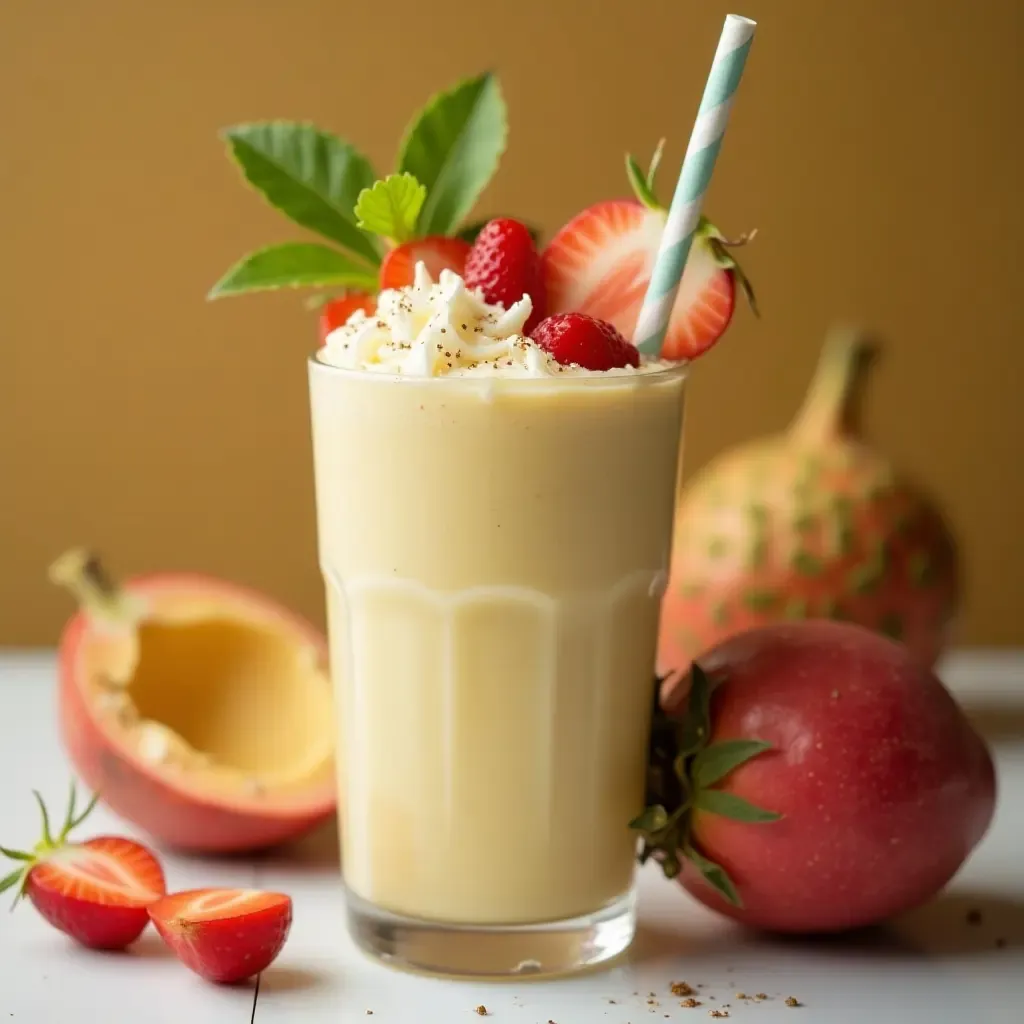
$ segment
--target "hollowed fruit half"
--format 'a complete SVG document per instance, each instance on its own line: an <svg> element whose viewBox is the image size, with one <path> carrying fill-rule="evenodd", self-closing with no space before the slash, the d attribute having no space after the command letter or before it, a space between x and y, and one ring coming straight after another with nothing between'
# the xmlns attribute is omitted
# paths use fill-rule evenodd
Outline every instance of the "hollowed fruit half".
<svg viewBox="0 0 1024 1024"><path fill-rule="evenodd" d="M59 710L62 739L76 771L111 809L166 844L191 851L226 852L264 848L300 834L331 815L335 805L333 712L325 640L310 624L260 594L226 582L198 575L164 574L140 577L115 586L92 555L72 550L51 566L51 578L73 590L81 605L62 633L59 651Z"/></svg>

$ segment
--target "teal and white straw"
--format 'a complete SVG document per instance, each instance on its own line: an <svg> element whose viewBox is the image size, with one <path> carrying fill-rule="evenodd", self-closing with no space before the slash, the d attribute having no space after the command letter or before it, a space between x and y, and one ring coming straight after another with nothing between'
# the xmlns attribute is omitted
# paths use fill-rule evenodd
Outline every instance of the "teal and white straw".
<svg viewBox="0 0 1024 1024"><path fill-rule="evenodd" d="M733 99L743 71L757 23L741 16L727 15L673 197L650 281L634 332L635 344L646 355L655 356L660 352L699 219L704 198L715 164L729 116Z"/></svg>

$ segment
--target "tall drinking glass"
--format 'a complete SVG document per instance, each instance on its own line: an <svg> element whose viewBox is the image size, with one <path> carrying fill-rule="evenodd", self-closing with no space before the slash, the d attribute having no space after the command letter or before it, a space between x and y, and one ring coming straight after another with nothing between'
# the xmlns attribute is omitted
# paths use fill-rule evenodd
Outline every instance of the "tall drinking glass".
<svg viewBox="0 0 1024 1024"><path fill-rule="evenodd" d="M326 586L332 670L337 701L340 828L350 931L358 944L380 958L453 976L560 973L610 958L627 947L633 937L636 840L627 823L642 809L660 601L669 557L684 396L683 368L537 379L403 376L338 368L312 359L309 368L320 562Z"/></svg>

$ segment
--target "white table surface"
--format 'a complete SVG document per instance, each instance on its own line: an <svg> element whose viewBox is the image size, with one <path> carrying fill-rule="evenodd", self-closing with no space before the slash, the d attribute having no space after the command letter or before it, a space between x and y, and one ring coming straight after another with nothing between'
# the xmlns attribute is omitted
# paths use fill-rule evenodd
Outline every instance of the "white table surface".
<svg viewBox="0 0 1024 1024"><path fill-rule="evenodd" d="M569 980L484 983L426 979L379 966L356 951L344 933L335 836L330 828L304 840L288 856L206 861L164 855L169 886L176 889L205 885L256 886L287 891L294 899L294 925L286 948L260 980L235 987L210 986L178 964L150 928L127 954L96 953L83 949L44 923L27 902L10 915L0 907L0 1024L179 1024L275 1024L301 1022L312 1024L458 1024L481 1020L473 1009L483 1003L495 1024L636 1024L709 1020L709 1009L727 1007L731 1021L799 1024L1024 1022L1024 652L958 652L945 664L942 675L990 738L998 761L1000 792L996 821L985 841L943 897L881 931L833 942L774 941L750 935L702 910L652 868L641 872L641 926L633 950L613 967ZM27 844L37 836L37 813L30 791L34 787L58 806L65 797L70 772L55 734L55 668L51 652L0 654L0 843ZM683 1008L667 987L678 979L699 986L700 1009ZM83 833L129 829L101 807ZM766 1002L749 1004L735 998L737 992L769 994ZM967 923L970 909L981 910L981 924ZM790 994L803 1004L795 1010L784 1003Z"/></svg>

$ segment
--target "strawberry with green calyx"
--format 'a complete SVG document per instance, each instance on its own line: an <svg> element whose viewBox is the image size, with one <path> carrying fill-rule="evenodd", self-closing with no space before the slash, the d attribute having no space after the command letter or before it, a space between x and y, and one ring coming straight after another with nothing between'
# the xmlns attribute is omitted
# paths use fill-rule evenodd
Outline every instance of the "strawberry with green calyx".
<svg viewBox="0 0 1024 1024"><path fill-rule="evenodd" d="M688 700L682 716L672 717L662 710L660 696L665 679L656 679L655 708L651 736L645 811L629 824L644 837L639 857L641 864L652 858L659 862L667 878L677 878L686 862L732 905L743 906L735 886L725 869L700 850L700 823L702 815L716 815L746 823L759 824L778 820L782 816L773 811L762 809L742 797L717 787L728 775L743 764L770 749L770 744L756 739L734 739L713 741L710 713L712 682L696 663L691 668Z"/></svg>
<svg viewBox="0 0 1024 1024"><path fill-rule="evenodd" d="M640 309L650 280L668 213L655 194L655 181L663 144L659 143L646 176L631 155L626 156L626 171L636 198L600 202L576 215L554 236L542 254L542 270L550 313L581 312L612 323L626 338L632 338ZM757 313L751 285L729 250L753 239L753 232L734 241L727 240L712 223L702 216L690 252L662 351L663 358L676 360L695 359L721 338L735 311L737 285Z"/></svg>
<svg viewBox="0 0 1024 1024"><path fill-rule="evenodd" d="M322 237L323 242L289 242L260 249L239 260L212 288L209 298L284 288L338 289L342 301L352 294L374 296L379 288L408 283L401 267L415 265L417 251L435 274L444 267L459 269L470 244L461 236L476 201L496 171L507 140L506 106L496 77L490 72L459 82L453 89L435 95L412 121L401 143L395 173L379 179L368 159L349 142L309 124L280 121L236 125L223 134L248 184L294 223Z"/></svg>
<svg viewBox="0 0 1024 1024"><path fill-rule="evenodd" d="M17 887L16 902L27 897L45 920L87 947L99 949L122 949L135 940L148 924L147 907L165 894L166 888L162 868L152 853L139 843L121 837L99 836L78 844L67 841L71 832L83 823L98 802L95 795L80 813L76 808L76 790L72 783L65 820L56 836L52 835L48 811L39 793L33 791L42 816L42 837L29 852L0 847L0 853L20 865L0 881L0 893Z"/></svg>

